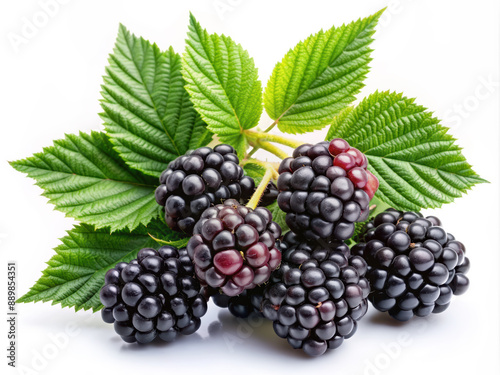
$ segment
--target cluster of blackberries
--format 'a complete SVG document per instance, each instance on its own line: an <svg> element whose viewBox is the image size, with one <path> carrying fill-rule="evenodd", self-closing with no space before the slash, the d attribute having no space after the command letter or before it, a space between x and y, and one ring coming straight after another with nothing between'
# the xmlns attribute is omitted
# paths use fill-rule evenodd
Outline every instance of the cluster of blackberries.
<svg viewBox="0 0 500 375"><path fill-rule="evenodd" d="M222 203L226 199L233 199L247 201L255 190L255 184L253 179L244 175L243 169L239 165L239 160L233 147L226 144L220 144L213 148L207 147L202 147L177 158L169 164L167 169L160 175L160 183L155 192L156 202L165 208L165 221L170 228L183 232L188 235L192 234L194 226L204 211L213 205Z"/></svg>
<svg viewBox="0 0 500 375"><path fill-rule="evenodd" d="M421 317L446 310L449 305L453 294L458 295L465 293L470 282L465 275L471 266L465 254L465 246L442 228L439 219L432 217L423 218L421 214L413 212L402 212L390 209L378 215L367 224L363 236L364 242L360 242L352 248L352 253L363 256L369 267L367 275L372 288L369 298L375 308L381 311L388 311L393 318L402 321L410 320L414 315Z"/></svg>
<svg viewBox="0 0 500 375"><path fill-rule="evenodd" d="M340 240L348 239L353 235L355 228L354 222L367 220L369 213L369 203L378 187L378 179L367 170L367 157L357 149L350 146L345 140L336 138L330 142L324 141L315 145L305 144L295 149L292 157L284 159L279 168L280 174L277 185L279 192L277 200L279 207L286 213L286 222L291 230L307 239L332 238Z"/></svg>
<svg viewBox="0 0 500 375"><path fill-rule="evenodd" d="M251 289L268 281L272 271L280 265L281 259L281 253L275 246L276 240L281 237L281 229L279 225L272 221L272 213L264 207L258 207L254 210L241 205L236 200L230 199L221 204L210 208L204 211L194 228L194 235L189 241L187 247L188 253L195 265L195 271L197 276L202 283L212 288L219 288L221 292L228 296L237 296L246 289Z"/></svg>
<svg viewBox="0 0 500 375"><path fill-rule="evenodd" d="M157 338L166 341L173 341L179 334L188 335L197 331L200 326L200 318L207 312L207 301L204 295L199 282L194 277L194 268L185 248L179 249L169 246L163 246L157 251L151 248L145 248L139 251L137 258L129 263L121 262L107 272L105 276L105 285L100 292L100 299L104 307L101 312L103 320L107 323L114 323L115 331L127 342L149 343Z"/></svg>
<svg viewBox="0 0 500 375"><path fill-rule="evenodd" d="M284 248L283 261L272 282L266 287L261 307L264 316L273 321L273 326L277 335L286 339L295 350L300 348L309 355L316 356L323 354L326 350L339 347L345 338L349 338L355 333L357 326L356 322L364 316L368 308L367 297L370 291L369 283L364 277L367 270L366 262L359 256L350 256L348 246L342 241L325 242L319 241L308 242L300 239L292 232L288 232L283 239Z"/></svg>
<svg viewBox="0 0 500 375"><path fill-rule="evenodd" d="M375 308L401 321L444 311L449 306L452 295L464 294L469 284L466 274L470 266L463 244L441 228L441 222L435 217L423 218L421 214L390 209L378 215L366 224L352 250L343 241L352 237L355 222L365 221L369 214L369 202L378 188L378 180L367 169L367 157L342 139L299 146L280 166L277 186L270 182L261 198L261 206L254 209L240 205L256 191L253 179L244 175L232 146L202 147L174 160L162 174L155 194L157 202L164 207L166 224L191 236L186 248L162 247L158 250L143 248L130 263L119 263L105 274L105 286L101 289L102 317L105 322L114 324L116 332L127 342L147 343L157 338L171 342L178 334L191 335L200 327L200 318L207 312L207 300L211 295L216 306L227 308L237 317L244 318L255 312L274 322L274 331L296 349L302 349L307 355L316 356L338 347L356 332L358 322L366 313L369 300ZM285 236L269 210L262 206L276 202L286 214L286 221L291 230Z"/></svg>

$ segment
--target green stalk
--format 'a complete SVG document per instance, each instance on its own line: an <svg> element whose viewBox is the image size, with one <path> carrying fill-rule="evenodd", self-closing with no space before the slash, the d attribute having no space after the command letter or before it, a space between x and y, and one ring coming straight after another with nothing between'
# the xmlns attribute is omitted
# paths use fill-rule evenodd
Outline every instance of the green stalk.
<svg viewBox="0 0 500 375"><path fill-rule="evenodd" d="M270 181L275 173L276 173L274 169L270 167L268 167L260 183L249 201L246 206L252 209L255 209L258 205L265 190Z"/></svg>
<svg viewBox="0 0 500 375"><path fill-rule="evenodd" d="M278 135L271 134L264 132L248 130L245 133L249 139L254 140L277 143L293 148L297 148L299 146L303 144L303 142L293 139Z"/></svg>

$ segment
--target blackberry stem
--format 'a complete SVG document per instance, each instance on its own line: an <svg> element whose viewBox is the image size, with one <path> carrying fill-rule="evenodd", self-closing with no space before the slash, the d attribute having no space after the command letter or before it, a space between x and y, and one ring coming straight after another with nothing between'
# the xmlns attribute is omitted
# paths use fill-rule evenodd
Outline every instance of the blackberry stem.
<svg viewBox="0 0 500 375"><path fill-rule="evenodd" d="M270 166L267 166L266 171L261 181L246 206L252 209L255 209L258 205L265 190L270 181L276 173L277 173L275 169Z"/></svg>
<svg viewBox="0 0 500 375"><path fill-rule="evenodd" d="M277 156L278 158L283 159L288 157L289 155L285 152L271 143L257 139L253 140L250 139L249 142L255 148L259 149L260 148L265 150ZM247 156L248 159L254 153L253 149Z"/></svg>
<svg viewBox="0 0 500 375"><path fill-rule="evenodd" d="M280 135L270 134L266 132L247 130L245 132L249 139L253 139L263 141L277 143L293 148L296 148L303 144L303 142L293 139L285 137Z"/></svg>

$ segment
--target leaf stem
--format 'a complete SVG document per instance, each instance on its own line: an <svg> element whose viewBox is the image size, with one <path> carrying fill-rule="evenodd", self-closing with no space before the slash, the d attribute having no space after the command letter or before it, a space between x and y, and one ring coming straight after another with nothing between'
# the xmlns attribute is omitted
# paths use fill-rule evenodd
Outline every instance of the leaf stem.
<svg viewBox="0 0 500 375"><path fill-rule="evenodd" d="M277 143L293 148L297 148L299 146L303 144L303 142L297 140L274 134L270 134L266 132L247 130L245 133L249 139L254 139L262 141Z"/></svg>
<svg viewBox="0 0 500 375"><path fill-rule="evenodd" d="M267 133L271 130L277 125L278 121L279 120L275 120L269 127L264 130L265 133Z"/></svg>
<svg viewBox="0 0 500 375"><path fill-rule="evenodd" d="M252 209L255 209L258 205L264 192L273 176L276 172L274 168L267 166L266 171L262 179L254 193L249 201L246 206Z"/></svg>
<svg viewBox="0 0 500 375"><path fill-rule="evenodd" d="M265 141L257 140L257 142L253 144L253 145L263 149L277 156L278 158L283 159L284 159L290 156L287 153L276 146L270 143Z"/></svg>
<svg viewBox="0 0 500 375"><path fill-rule="evenodd" d="M255 146L250 150L251 151L247 153L246 158L247 159L251 158L260 147L256 146Z"/></svg>

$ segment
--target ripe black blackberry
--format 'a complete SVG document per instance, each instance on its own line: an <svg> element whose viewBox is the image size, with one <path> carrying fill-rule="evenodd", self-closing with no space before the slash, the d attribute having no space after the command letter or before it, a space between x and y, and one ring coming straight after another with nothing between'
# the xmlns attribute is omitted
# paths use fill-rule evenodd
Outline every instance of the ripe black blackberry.
<svg viewBox="0 0 500 375"><path fill-rule="evenodd" d="M342 240L348 239L353 235L355 227L354 222L367 220L369 212L369 203L378 187L378 179L366 170L368 162L365 155L342 139L335 139L330 142L321 142L315 145L305 144L294 150L293 157L284 159L279 168L279 176L277 185L279 192L277 200L279 207L286 213L286 221L291 230L308 239L331 238Z"/></svg>
<svg viewBox="0 0 500 375"><path fill-rule="evenodd" d="M188 256L185 248L179 249L169 246L163 246L157 251L151 248L145 248L139 251L137 258L129 263L121 262L107 272L105 276L105 285L100 292L100 298L103 305L102 318L106 323L114 323L115 331L127 342L149 343L158 337L165 341L172 341L179 335L189 335L197 331L200 326L200 318L207 312L207 302L199 283L194 276L194 267Z"/></svg>
<svg viewBox="0 0 500 375"><path fill-rule="evenodd" d="M237 296L246 289L251 289L267 281L272 271L278 267L281 261L281 252L275 247L275 240L281 236L281 229L279 225L272 221L272 213L264 207L258 207L254 210L241 205L236 200L230 199L221 204L207 209L203 213L194 228L194 234L189 241L187 247L189 257L194 261L196 274L201 283L212 288L217 288L227 296Z"/></svg>
<svg viewBox="0 0 500 375"><path fill-rule="evenodd" d="M259 202L259 206L261 206L265 207L270 205L275 202L278 196L279 192L275 183L271 181L270 181L267 186Z"/></svg>
<svg viewBox="0 0 500 375"><path fill-rule="evenodd" d="M273 321L273 326L277 335L288 340L289 344L295 349L301 349L310 356L322 355L328 349L334 349L340 346L345 338L349 338L356 332L358 320L364 316L367 310L368 304L366 299L370 291L368 282L364 277L367 267L366 262L359 256L349 256L349 247L342 241L314 241L308 242L300 241L296 234L288 231L283 240L287 250L283 252L283 260L280 269L275 272L276 282L269 283L265 290L261 308L265 317Z"/></svg>
<svg viewBox="0 0 500 375"><path fill-rule="evenodd" d="M212 296L212 300L216 306L223 308L228 308L232 315L238 318L247 318L253 313L261 315L260 308L262 302L264 289L266 284L257 286L252 289L245 290L238 295L230 297L220 293L218 293Z"/></svg>
<svg viewBox="0 0 500 375"><path fill-rule="evenodd" d="M195 224L204 210L213 205L222 203L225 199L248 200L255 189L255 184L252 178L243 175L243 170L239 165L239 160L233 147L225 144L218 144L213 150L209 147L202 147L179 157L170 163L168 167L160 176L160 183L155 192L156 202L165 208L165 221L170 228L191 235Z"/></svg>
<svg viewBox="0 0 500 375"><path fill-rule="evenodd" d="M465 275L471 266L465 254L465 246L442 228L440 220L432 215L424 219L420 213L410 212L401 212L391 208L378 215L366 225L363 236L365 241L352 247L352 253L364 257L369 267L367 275L373 289L369 298L375 308L381 311L388 311L393 318L402 321L407 321L415 315L421 317L427 316L433 313L440 313L448 308L453 294L458 295L465 293L469 285L469 280Z"/></svg>

